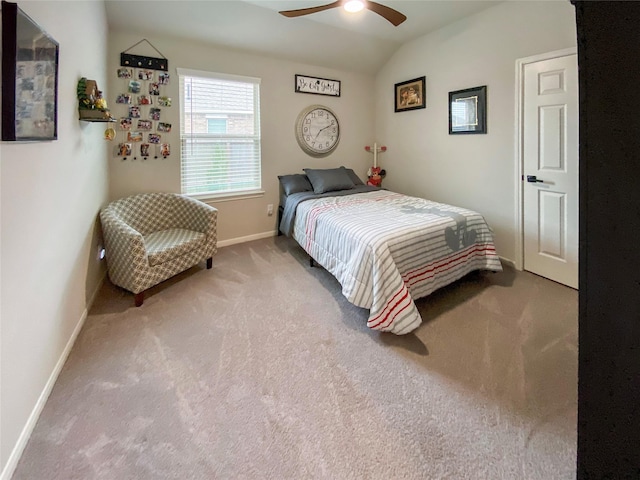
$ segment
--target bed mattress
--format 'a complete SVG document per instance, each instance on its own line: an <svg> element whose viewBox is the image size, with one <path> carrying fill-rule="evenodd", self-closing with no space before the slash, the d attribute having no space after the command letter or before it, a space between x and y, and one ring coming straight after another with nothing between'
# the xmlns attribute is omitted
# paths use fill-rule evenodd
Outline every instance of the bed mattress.
<svg viewBox="0 0 640 480"><path fill-rule="evenodd" d="M370 310L367 326L372 329L406 335L423 322L413 300L425 296L475 270L502 271L501 263L496 253L491 230L483 217L475 211L384 190L376 190L344 196L323 196L298 202L292 220L292 236L312 258L334 275L341 285L343 295L354 305Z"/></svg>

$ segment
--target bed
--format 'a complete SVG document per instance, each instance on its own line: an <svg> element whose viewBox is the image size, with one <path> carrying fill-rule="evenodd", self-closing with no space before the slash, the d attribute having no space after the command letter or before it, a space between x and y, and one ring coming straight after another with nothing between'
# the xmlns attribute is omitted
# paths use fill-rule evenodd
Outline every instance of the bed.
<svg viewBox="0 0 640 480"><path fill-rule="evenodd" d="M372 329L402 335L414 330L423 322L413 300L426 296L476 270L501 271L502 267L494 245L492 231L483 217L475 211L409 196L364 184L351 169L342 167L331 169L304 169L305 173L279 176L281 190L279 231L291 237L317 262L337 279L347 300L355 305L369 310L367 326Z"/></svg>

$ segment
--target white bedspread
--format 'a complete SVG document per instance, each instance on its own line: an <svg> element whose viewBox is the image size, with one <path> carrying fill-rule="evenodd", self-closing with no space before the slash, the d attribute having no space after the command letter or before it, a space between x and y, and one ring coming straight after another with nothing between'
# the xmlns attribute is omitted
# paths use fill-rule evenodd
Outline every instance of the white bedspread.
<svg viewBox="0 0 640 480"><path fill-rule="evenodd" d="M340 197L329 197L307 200L298 205L294 225L293 237L316 261L334 275L341 285L343 295L353 304L370 310L367 326L373 329L405 335L418 327L422 320L413 300L427 295L475 270L502 271L502 266L496 253L490 228L478 212L383 190Z"/></svg>

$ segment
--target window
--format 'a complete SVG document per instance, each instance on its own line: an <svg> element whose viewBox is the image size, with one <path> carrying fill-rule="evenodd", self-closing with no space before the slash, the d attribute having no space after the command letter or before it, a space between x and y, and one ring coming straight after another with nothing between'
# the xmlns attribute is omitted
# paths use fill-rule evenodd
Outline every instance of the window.
<svg viewBox="0 0 640 480"><path fill-rule="evenodd" d="M261 156L259 98L259 79L178 69L180 88L181 179L182 193L197 196L208 196L256 193L261 189Z"/></svg>
<svg viewBox="0 0 640 480"><path fill-rule="evenodd" d="M227 118L207 118L207 133L227 133Z"/></svg>

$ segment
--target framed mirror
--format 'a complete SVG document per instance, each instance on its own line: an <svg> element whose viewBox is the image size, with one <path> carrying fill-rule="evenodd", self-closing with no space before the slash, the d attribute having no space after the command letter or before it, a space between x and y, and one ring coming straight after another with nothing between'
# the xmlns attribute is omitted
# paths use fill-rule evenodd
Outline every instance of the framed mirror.
<svg viewBox="0 0 640 480"><path fill-rule="evenodd" d="M14 3L2 1L2 141L40 141L57 139L58 58L60 45Z"/></svg>

